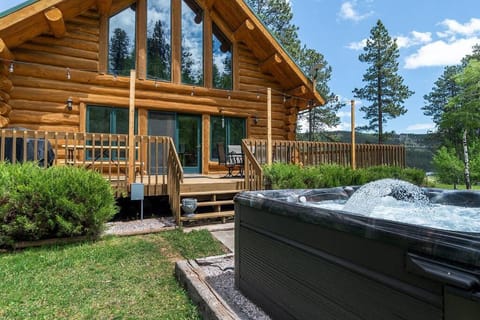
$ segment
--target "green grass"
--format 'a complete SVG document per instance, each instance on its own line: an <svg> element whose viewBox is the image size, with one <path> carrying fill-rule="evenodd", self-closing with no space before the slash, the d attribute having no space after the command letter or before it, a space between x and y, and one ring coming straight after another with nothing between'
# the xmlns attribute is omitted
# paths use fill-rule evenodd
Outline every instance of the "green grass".
<svg viewBox="0 0 480 320"><path fill-rule="evenodd" d="M200 319L198 312L174 277L174 260L222 254L222 246L206 231L196 231L186 234L179 231L170 231L152 235L129 237L109 237L96 242L89 242L71 245L43 247L12 253L0 254L0 319Z"/></svg>

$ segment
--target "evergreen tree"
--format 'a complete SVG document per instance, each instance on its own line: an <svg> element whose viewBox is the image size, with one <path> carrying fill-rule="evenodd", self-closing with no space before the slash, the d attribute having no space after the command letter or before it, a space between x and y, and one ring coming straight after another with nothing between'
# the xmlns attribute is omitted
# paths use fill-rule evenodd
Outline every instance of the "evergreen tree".
<svg viewBox="0 0 480 320"><path fill-rule="evenodd" d="M116 28L113 33L110 42L109 58L110 72L120 75L128 75L132 66L132 58L129 54L129 39L127 34L124 30L120 28Z"/></svg>
<svg viewBox="0 0 480 320"><path fill-rule="evenodd" d="M327 102L326 105L314 108L298 116L310 119L310 126L312 131L324 129L326 127L331 127L335 126L340 122L336 112L344 105L330 89L328 83L331 77L332 68L328 64L323 55L315 50L302 45L297 33L298 27L292 23L293 13L289 0L246 0L253 11L276 38L286 51L300 67L305 74L309 76L315 81L317 90ZM315 136L313 132L309 136Z"/></svg>
<svg viewBox="0 0 480 320"><path fill-rule="evenodd" d="M382 22L378 20L376 26L372 28L370 37L364 49L364 53L360 54L359 60L370 65L363 76L363 81L366 85L362 88L355 88L353 92L355 97L363 100L370 101L371 105L364 105L359 109L365 113L364 119L369 120L369 124L359 129L368 130L372 130L378 133L378 143L382 144L384 140L384 125L388 121L386 120L395 118L406 113L407 109L403 105L405 100L409 98L414 92L409 90L407 86L403 84L403 79L398 73L398 64L399 52L396 40L391 38Z"/></svg>
<svg viewBox="0 0 480 320"><path fill-rule="evenodd" d="M153 30L151 36L147 38L147 50L148 64L147 69L148 75L158 78L162 80L171 80L171 46L167 41L165 33L162 24L161 19L155 22Z"/></svg>

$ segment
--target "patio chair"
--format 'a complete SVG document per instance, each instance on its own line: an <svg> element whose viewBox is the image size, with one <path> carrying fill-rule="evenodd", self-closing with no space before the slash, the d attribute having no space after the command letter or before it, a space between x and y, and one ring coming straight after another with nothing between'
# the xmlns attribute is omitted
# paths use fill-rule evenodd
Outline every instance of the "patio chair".
<svg viewBox="0 0 480 320"><path fill-rule="evenodd" d="M219 165L221 165L227 168L228 172L225 176L226 177L232 177L232 173L234 169L237 165L234 158L231 157L226 154L225 147L224 143L217 143L217 147L218 159Z"/></svg>

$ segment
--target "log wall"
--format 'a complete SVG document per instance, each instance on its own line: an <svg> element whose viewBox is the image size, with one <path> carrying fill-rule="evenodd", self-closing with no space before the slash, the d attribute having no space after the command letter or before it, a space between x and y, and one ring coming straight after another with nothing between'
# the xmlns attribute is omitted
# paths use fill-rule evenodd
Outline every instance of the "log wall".
<svg viewBox="0 0 480 320"><path fill-rule="evenodd" d="M78 132L84 130L86 122L84 109L87 104L93 104L109 106L128 107L129 93L129 79L98 73L102 66L100 52L106 52L102 45L105 39L100 39L101 29L101 16L93 9L65 22L65 35L59 39L52 34L43 34L12 49L15 60L14 72L10 73L6 64L0 71L0 127L23 127L36 130ZM266 139L267 116L266 112L267 106L266 88L271 87L273 91L272 102L272 139L295 139L296 111L284 102L284 90L275 78L261 71L261 63L243 42L236 42L234 52L234 90L230 91L137 79L135 106L139 111L139 124L148 124L147 110L155 110L199 114L203 114L205 120L210 115L236 116L246 118L248 138ZM204 155L209 153L209 141L205 141L209 134L203 136ZM66 104L68 97L73 99L73 110L67 110ZM140 125L139 134L147 135L147 125ZM253 119L256 115L258 123L254 124ZM219 20L218 24L226 25Z"/></svg>

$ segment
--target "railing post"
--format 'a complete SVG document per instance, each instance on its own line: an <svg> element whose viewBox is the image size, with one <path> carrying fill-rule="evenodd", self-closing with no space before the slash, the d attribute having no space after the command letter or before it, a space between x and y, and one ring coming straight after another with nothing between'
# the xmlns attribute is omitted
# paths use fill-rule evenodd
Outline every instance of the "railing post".
<svg viewBox="0 0 480 320"><path fill-rule="evenodd" d="M135 90L136 72L133 68L130 72L130 81L129 104L129 120L128 149L128 183L130 184L134 182L135 178L134 166L135 162L134 128L135 108Z"/></svg>

